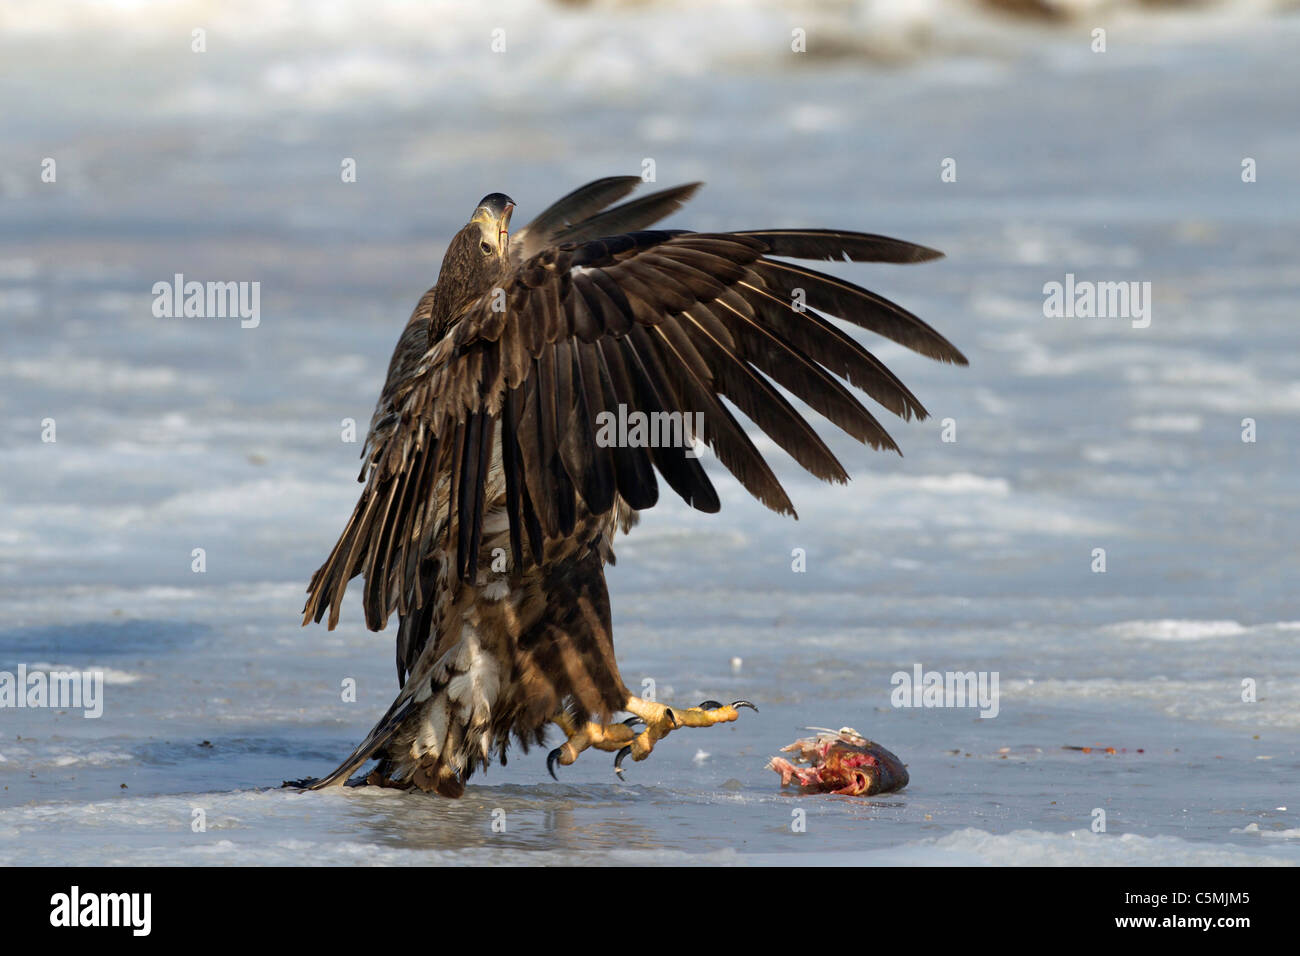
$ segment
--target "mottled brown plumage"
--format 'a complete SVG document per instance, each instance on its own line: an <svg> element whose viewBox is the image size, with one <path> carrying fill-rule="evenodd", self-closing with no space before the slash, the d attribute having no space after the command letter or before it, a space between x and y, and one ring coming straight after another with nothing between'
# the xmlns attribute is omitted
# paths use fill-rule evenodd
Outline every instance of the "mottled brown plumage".
<svg viewBox="0 0 1300 956"><path fill-rule="evenodd" d="M576 721L607 720L630 699L614 659L603 567L613 560L612 537L658 500L658 476L694 508L711 513L721 505L706 472L688 446L634 447L600 441L602 413L699 414L705 442L746 489L775 512L795 514L790 498L722 398L729 400L809 472L827 481L846 482L848 475L816 432L774 386L779 384L851 436L876 448L898 448L873 415L838 381L842 378L903 419L927 414L915 396L867 350L818 312L824 311L941 361L966 363L960 352L919 318L865 289L781 258L918 263L940 253L899 240L850 232L789 229L723 233L642 230L679 207L697 189L696 183L606 208L632 191L639 179L615 176L575 190L507 239L511 201L497 193L486 198L448 247L437 285L422 298L399 340L363 452L365 489L339 541L310 584L304 619L337 623L345 587L362 574L367 626L378 631L398 612L397 664L401 691L389 711L348 760L316 786L340 782L374 756L382 758L372 780L459 796L469 775L515 739L524 747L542 741L547 722L563 711Z"/></svg>

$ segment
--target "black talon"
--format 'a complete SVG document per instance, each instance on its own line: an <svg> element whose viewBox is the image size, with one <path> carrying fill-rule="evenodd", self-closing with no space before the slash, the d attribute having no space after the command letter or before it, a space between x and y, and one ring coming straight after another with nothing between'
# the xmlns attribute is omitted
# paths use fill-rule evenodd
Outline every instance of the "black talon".
<svg viewBox="0 0 1300 956"><path fill-rule="evenodd" d="M719 701L710 699L705 701L698 705L699 709L704 710L718 709L723 706Z"/></svg>
<svg viewBox="0 0 1300 956"><path fill-rule="evenodd" d="M636 716L632 716L621 722L625 725L631 727L635 724L645 722L642 718Z"/></svg>
<svg viewBox="0 0 1300 956"><path fill-rule="evenodd" d="M546 763L548 772L558 783L558 778L555 773L554 766L558 760L561 753L561 748L555 748L549 752Z"/></svg>
<svg viewBox="0 0 1300 956"><path fill-rule="evenodd" d="M623 760L631 753L631 746L625 746L616 755L614 767L616 774L623 780L623 769L621 765Z"/></svg>
<svg viewBox="0 0 1300 956"><path fill-rule="evenodd" d="M757 714L758 709L754 704L746 700L733 701L730 706L734 709L738 709L744 707L754 710Z"/></svg>
<svg viewBox="0 0 1300 956"><path fill-rule="evenodd" d="M679 723L674 713L671 708L665 708L665 716L675 727Z"/></svg>

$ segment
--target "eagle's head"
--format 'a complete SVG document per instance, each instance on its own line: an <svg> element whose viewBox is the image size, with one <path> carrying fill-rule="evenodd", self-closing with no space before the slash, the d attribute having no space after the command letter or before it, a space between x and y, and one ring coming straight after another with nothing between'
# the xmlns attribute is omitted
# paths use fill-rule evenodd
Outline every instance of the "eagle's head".
<svg viewBox="0 0 1300 956"><path fill-rule="evenodd" d="M437 286L435 313L435 325L452 323L466 306L491 290L500 283L508 268L509 223L515 202L503 193L492 193L482 199L468 222L452 239L444 256Z"/></svg>
<svg viewBox="0 0 1300 956"><path fill-rule="evenodd" d="M508 229L515 202L503 193L492 193L482 199L476 208L466 229L473 234L471 227L477 227L478 250L481 256L487 259L495 258L504 260L508 246Z"/></svg>

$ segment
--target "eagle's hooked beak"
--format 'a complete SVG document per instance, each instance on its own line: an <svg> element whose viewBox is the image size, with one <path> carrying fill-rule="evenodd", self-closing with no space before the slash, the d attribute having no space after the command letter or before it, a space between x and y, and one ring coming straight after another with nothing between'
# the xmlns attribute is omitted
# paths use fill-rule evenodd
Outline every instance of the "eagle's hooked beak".
<svg viewBox="0 0 1300 956"><path fill-rule="evenodd" d="M507 195L495 193L484 198L477 207L471 221L479 225L482 235L482 241L496 249L499 254L504 255L507 249L509 224L515 204Z"/></svg>

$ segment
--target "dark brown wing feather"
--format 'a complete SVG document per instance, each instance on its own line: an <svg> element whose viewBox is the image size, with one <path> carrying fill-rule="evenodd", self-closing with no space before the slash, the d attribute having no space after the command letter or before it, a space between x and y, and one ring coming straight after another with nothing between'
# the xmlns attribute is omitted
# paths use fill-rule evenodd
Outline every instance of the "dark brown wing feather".
<svg viewBox="0 0 1300 956"><path fill-rule="evenodd" d="M571 226L589 218L630 193L643 181L637 176L618 176L600 179L577 188L548 207L526 226L516 231L512 239L512 252L516 252L521 259L527 259L553 244L560 233Z"/></svg>
<svg viewBox="0 0 1300 956"><path fill-rule="evenodd" d="M551 245L515 266L505 286L507 310L493 313L488 296L472 304L419 360L405 387L394 390L393 426L371 450L368 486L334 552L312 581L306 615L319 621L328 609L332 628L347 579L365 569L367 624L381 629L395 603L420 605L420 566L434 544L455 549L458 576L473 580L484 515L484 483L493 449L499 441L515 566L541 559L543 539L572 533L579 505L594 515L609 510L619 496L635 510L653 506L658 496L657 471L683 499L702 511L717 511L720 502L701 464L682 447L608 447L597 440L597 415L603 412L702 413L703 439L748 491L778 513L795 511L774 473L722 399L732 403L807 470L826 481L845 482L847 473L815 431L773 385L780 385L854 438L880 448L898 448L880 424L837 379L844 379L904 419L927 414L919 402L871 353L820 314L824 311L943 362L967 363L953 344L907 310L849 282L767 256L917 263L938 256L936 251L887 237L826 230L785 229L736 233L634 232ZM633 222L681 199L693 186L648 197L648 207L629 203L574 224L571 219L624 193L625 181L612 180L570 196L540 218L539 234L590 236L612 223ZM435 502L441 486L448 501L444 513Z"/></svg>
<svg viewBox="0 0 1300 956"><path fill-rule="evenodd" d="M512 237L511 253L516 263L528 260L550 246L569 241L581 241L647 228L680 208L703 184L692 183L659 191L606 210L607 206L632 192L644 180L635 176L620 176L601 179L580 187L554 203Z"/></svg>

